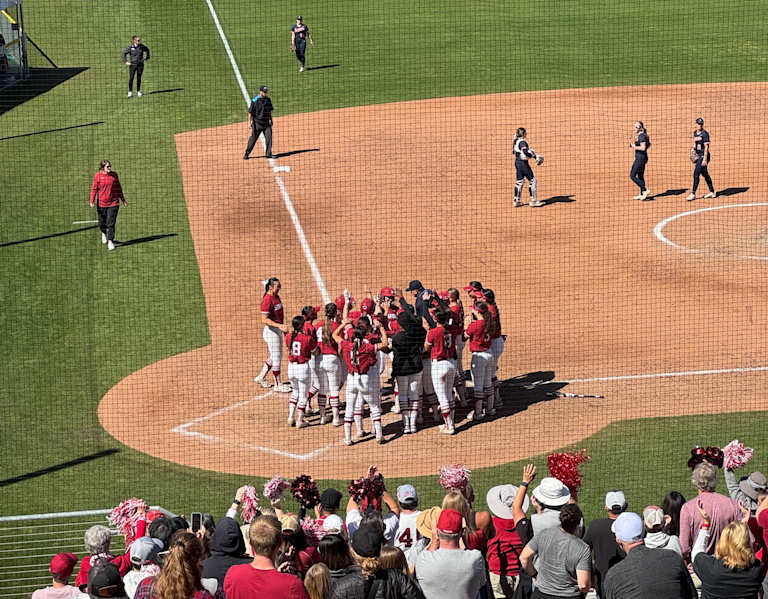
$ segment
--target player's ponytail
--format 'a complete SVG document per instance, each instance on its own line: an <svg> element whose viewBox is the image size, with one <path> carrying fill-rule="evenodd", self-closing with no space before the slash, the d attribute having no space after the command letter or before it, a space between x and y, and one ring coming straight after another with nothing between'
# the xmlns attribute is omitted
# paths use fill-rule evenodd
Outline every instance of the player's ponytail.
<svg viewBox="0 0 768 599"><path fill-rule="evenodd" d="M495 310L495 316L494 320L495 328L495 333L499 333L501 331L501 327L500 314L498 306L495 301L495 293L490 289L484 289L483 294L485 298L486 303L494 306Z"/></svg>
<svg viewBox="0 0 768 599"><path fill-rule="evenodd" d="M296 336L302 329L305 323L305 319L302 315L298 315L293 317L291 325L293 329L290 341L290 346L292 346Z"/></svg>
<svg viewBox="0 0 768 599"><path fill-rule="evenodd" d="M276 283L279 283L279 279L276 277L270 277L269 279L264 282L265 290L265 295L271 290Z"/></svg>
<svg viewBox="0 0 768 599"><path fill-rule="evenodd" d="M357 367L359 364L359 349L366 332L364 328L357 326L353 330L353 334L352 361L353 365Z"/></svg>
<svg viewBox="0 0 768 599"><path fill-rule="evenodd" d="M484 333L489 336L492 335L494 327L494 321L493 316L490 311L486 302L481 301L476 304L475 308L480 314L484 322Z"/></svg>
<svg viewBox="0 0 768 599"><path fill-rule="evenodd" d="M323 327L323 343L330 346L332 343L332 324L338 313L338 308L336 304L332 302L330 302L325 305L325 319Z"/></svg>

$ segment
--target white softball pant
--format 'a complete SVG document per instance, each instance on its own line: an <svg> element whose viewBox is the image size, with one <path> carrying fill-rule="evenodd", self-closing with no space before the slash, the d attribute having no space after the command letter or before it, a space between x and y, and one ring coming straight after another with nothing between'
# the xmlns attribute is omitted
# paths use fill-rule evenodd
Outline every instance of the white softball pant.
<svg viewBox="0 0 768 599"><path fill-rule="evenodd" d="M320 367L321 355L318 351L312 354L312 355L309 361L311 376L311 388L314 392L320 389Z"/></svg>
<svg viewBox="0 0 768 599"><path fill-rule="evenodd" d="M339 403L339 395L342 378L341 362L338 356L333 354L323 354L320 360L319 376L320 384L320 394L328 396L331 407L338 407Z"/></svg>
<svg viewBox="0 0 768 599"><path fill-rule="evenodd" d="M456 339L456 343L455 347L457 355L457 370L459 374L463 376L464 369L463 366L463 351L466 343L462 336L458 336Z"/></svg>
<svg viewBox="0 0 768 599"><path fill-rule="evenodd" d="M311 371L309 363L305 363L301 364L296 362L288 362L288 376L292 386L292 390L290 398L290 403L297 406L299 411L302 412L306 409L308 389L311 379Z"/></svg>
<svg viewBox="0 0 768 599"><path fill-rule="evenodd" d="M283 346L283 333L279 328L271 326L265 326L263 330L263 338L267 346L269 354L268 363L274 373L280 373L281 365Z"/></svg>
<svg viewBox="0 0 768 599"><path fill-rule="evenodd" d="M484 351L482 352L472 352L471 364L470 367L474 390L473 394L476 400L484 398L486 392L491 393L493 389L492 379L493 375L493 357L490 351Z"/></svg>
<svg viewBox="0 0 768 599"><path fill-rule="evenodd" d="M498 365L499 360L504 350L504 345L505 345L503 337L499 337L492 340L490 350L490 352L493 358L493 376L496 376Z"/></svg>
<svg viewBox="0 0 768 599"><path fill-rule="evenodd" d="M452 389L456 372L456 364L454 360L432 360L431 367L431 376L433 385L442 414L449 412L454 408L454 401Z"/></svg>
<svg viewBox="0 0 768 599"><path fill-rule="evenodd" d="M381 407L380 398L376 397L374 391L373 380L377 376L375 366L371 368L372 374L367 373L363 374L353 373L348 374L347 380L345 418L345 422L352 422L353 418L360 421L362 420L364 402L368 404L370 411L370 417L373 422L381 422Z"/></svg>
<svg viewBox="0 0 768 599"><path fill-rule="evenodd" d="M410 410L418 410L422 388L422 372L414 374L396 377L399 404L402 412Z"/></svg>

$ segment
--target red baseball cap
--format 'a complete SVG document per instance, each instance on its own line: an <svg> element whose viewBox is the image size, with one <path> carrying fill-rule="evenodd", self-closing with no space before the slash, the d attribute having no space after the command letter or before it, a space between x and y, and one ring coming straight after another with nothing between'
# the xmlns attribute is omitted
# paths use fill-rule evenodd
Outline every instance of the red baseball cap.
<svg viewBox="0 0 768 599"><path fill-rule="evenodd" d="M339 311L343 311L343 310L345 303L344 295L342 294L336 298L334 302L336 305ZM350 296L349 301L350 306L354 304L356 300L355 299L354 297Z"/></svg>
<svg viewBox="0 0 768 599"><path fill-rule="evenodd" d="M380 294L381 296L392 297L395 295L393 287L390 286L386 286L381 289Z"/></svg>
<svg viewBox="0 0 768 599"><path fill-rule="evenodd" d="M443 290L439 292L438 295L441 299L448 300L450 299L450 296L448 290Z"/></svg>
<svg viewBox="0 0 768 599"><path fill-rule="evenodd" d="M443 509L438 519L436 527L438 531L448 535L457 535L461 533L463 527L462 524L462 516L458 511L451 509Z"/></svg>
<svg viewBox="0 0 768 599"><path fill-rule="evenodd" d="M469 293L470 297L472 297L479 300L484 300L485 296L482 291L476 290L473 291Z"/></svg>
<svg viewBox="0 0 768 599"><path fill-rule="evenodd" d="M158 518L163 517L166 515L160 510L149 510L146 515L146 517L147 521L151 523L153 521Z"/></svg>
<svg viewBox="0 0 768 599"><path fill-rule="evenodd" d="M360 311L365 314L372 314L374 307L374 303L372 298L366 298L361 301L360 307Z"/></svg>
<svg viewBox="0 0 768 599"><path fill-rule="evenodd" d="M478 281L470 281L468 285L462 288L466 292L470 292L474 290L481 291L483 290L482 284Z"/></svg>
<svg viewBox="0 0 768 599"><path fill-rule="evenodd" d="M49 570L52 575L61 580L65 580L70 577L78 560L77 556L72 553L59 553L52 558Z"/></svg>

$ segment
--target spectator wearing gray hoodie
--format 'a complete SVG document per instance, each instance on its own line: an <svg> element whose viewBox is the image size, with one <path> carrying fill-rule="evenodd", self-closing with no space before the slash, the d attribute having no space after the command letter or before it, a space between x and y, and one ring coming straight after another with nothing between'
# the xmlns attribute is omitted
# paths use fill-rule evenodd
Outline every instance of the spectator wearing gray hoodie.
<svg viewBox="0 0 768 599"><path fill-rule="evenodd" d="M676 535L670 535L664 532L664 528L670 519L670 516L664 514L662 508L654 505L646 507L643 511L643 521L646 532L644 540L645 546L649 548L654 548L665 549L673 551L682 557L682 550L679 539Z"/></svg>

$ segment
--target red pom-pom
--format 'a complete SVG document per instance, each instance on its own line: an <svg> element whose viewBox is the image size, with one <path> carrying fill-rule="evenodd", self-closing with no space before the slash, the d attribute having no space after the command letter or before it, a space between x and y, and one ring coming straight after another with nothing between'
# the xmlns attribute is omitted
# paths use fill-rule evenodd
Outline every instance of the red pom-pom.
<svg viewBox="0 0 768 599"><path fill-rule="evenodd" d="M291 492L295 499L303 506L308 509L314 508L315 505L319 504L320 499L317 487L311 476L304 474L297 476L291 484Z"/></svg>
<svg viewBox="0 0 768 599"><path fill-rule="evenodd" d="M689 468L694 469L699 464L705 461L719 468L723 466L724 456L723 452L719 447L711 446L704 448L700 446L696 446L691 451L691 456L688 461Z"/></svg>
<svg viewBox="0 0 768 599"><path fill-rule="evenodd" d="M547 456L548 469L551 476L561 481L570 491L573 496L577 495L580 489L583 478L579 471L579 465L591 458L586 453L586 448L576 452L552 453Z"/></svg>

